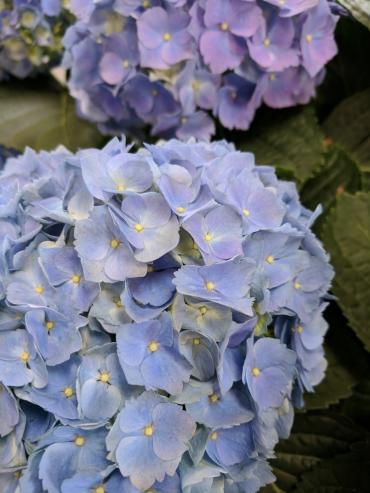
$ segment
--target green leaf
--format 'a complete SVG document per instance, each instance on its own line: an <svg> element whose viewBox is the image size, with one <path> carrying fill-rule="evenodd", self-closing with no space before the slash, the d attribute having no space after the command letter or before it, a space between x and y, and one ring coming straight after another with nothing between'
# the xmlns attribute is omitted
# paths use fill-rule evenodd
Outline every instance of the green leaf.
<svg viewBox="0 0 370 493"><path fill-rule="evenodd" d="M277 491L289 492L293 490L302 475L315 468L319 463L337 455L349 452L352 444L363 438L362 430L358 429L351 420L330 411L327 416L318 414L296 414L292 435L286 440L281 441L278 445L276 453L276 459L272 460L273 471L277 478L276 483L260 491L262 493L272 493L277 486Z"/></svg>
<svg viewBox="0 0 370 493"><path fill-rule="evenodd" d="M323 128L327 135L346 149L358 162L361 168L365 172L370 172L370 88L369 88L350 97L344 100L336 107L323 124Z"/></svg>
<svg viewBox="0 0 370 493"><path fill-rule="evenodd" d="M324 380L315 389L315 393L307 393L304 398L306 410L313 410L327 408L331 405L337 403L342 399L351 396L353 387L356 383L356 378L352 372L346 367L331 348L327 346L325 349L328 362L328 366Z"/></svg>
<svg viewBox="0 0 370 493"><path fill-rule="evenodd" d="M2 84L0 88L0 143L21 150L26 146L39 150L43 149L48 150L53 149L58 145L62 144L72 151L85 147L98 146L102 142L102 138L95 127L77 117L75 103L66 93L57 91L29 89L21 86L12 87Z"/></svg>
<svg viewBox="0 0 370 493"><path fill-rule="evenodd" d="M370 29L370 4L369 0L339 0L339 3L343 5L347 9L348 9L355 18L369 29Z"/></svg>
<svg viewBox="0 0 370 493"><path fill-rule="evenodd" d="M309 107L277 111L265 111L256 121L240 146L245 150L255 153L257 163L271 165L277 167L293 176L301 186L317 170L323 165L323 135L320 129L313 109Z"/></svg>
<svg viewBox="0 0 370 493"><path fill-rule="evenodd" d="M359 192L355 195L343 194L338 198L337 203L328 216L324 226L323 237L326 248L330 251L336 274L333 287L334 294L338 297L338 302L350 324L368 351L370 351L370 305L369 301L370 297L370 193Z"/></svg>
<svg viewBox="0 0 370 493"><path fill-rule="evenodd" d="M355 390L351 398L346 400L342 401L340 407L340 411L351 418L358 424L369 431L370 431L369 413L370 405L370 381L365 378L360 384L356 386ZM368 372L364 373L368 375Z"/></svg>
<svg viewBox="0 0 370 493"><path fill-rule="evenodd" d="M305 183L301 191L301 198L306 207L313 209L319 204L323 204L324 212L329 210L336 203L336 197L345 191L350 192L355 192L359 190L361 186L361 174L355 161L343 150L336 146L330 146L325 156L325 162L322 168L317 171L314 176Z"/></svg>
<svg viewBox="0 0 370 493"><path fill-rule="evenodd" d="M350 493L354 492L363 493L367 493L369 489L370 451L370 441L366 441L354 444L352 450L348 453L320 462L313 470L303 474L302 479L296 486L295 493Z"/></svg>

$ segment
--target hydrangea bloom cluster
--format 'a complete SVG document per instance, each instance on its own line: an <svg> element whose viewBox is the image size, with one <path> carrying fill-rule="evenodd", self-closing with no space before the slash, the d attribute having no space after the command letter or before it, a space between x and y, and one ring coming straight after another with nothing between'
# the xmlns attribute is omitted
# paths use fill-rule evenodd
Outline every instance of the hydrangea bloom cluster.
<svg viewBox="0 0 370 493"><path fill-rule="evenodd" d="M8 158L0 175L0 484L1 492L37 493L141 493L253 493L274 479L268 462L279 439L289 435L295 407L302 405L303 391L312 391L324 376L326 365L322 344L327 327L322 314L333 274L327 255L310 228L320 211L311 212L301 205L294 183L278 180L272 167L255 165L253 154L240 152L227 142L206 143L171 141L134 152L116 137L101 150L91 149L72 154L63 148L37 154L28 148L22 156Z"/></svg>
<svg viewBox="0 0 370 493"><path fill-rule="evenodd" d="M65 25L65 21L62 11L62 0L0 0L0 79L8 74L23 78L31 74L34 70L39 69L59 59L62 51L62 38Z"/></svg>
<svg viewBox="0 0 370 493"><path fill-rule="evenodd" d="M144 126L150 126L153 135L186 139L193 136L208 139L215 131L214 116L228 129L248 129L258 107L263 103L274 108L281 108L307 103L314 94L316 85L323 79L325 64L335 55L337 50L333 35L337 18L332 12L328 0L109 0L90 2L83 0L71 0L70 6L78 21L68 29L64 39L65 50L64 65L70 70L69 89L78 102L79 112L98 124L104 133L124 131L134 133Z"/></svg>

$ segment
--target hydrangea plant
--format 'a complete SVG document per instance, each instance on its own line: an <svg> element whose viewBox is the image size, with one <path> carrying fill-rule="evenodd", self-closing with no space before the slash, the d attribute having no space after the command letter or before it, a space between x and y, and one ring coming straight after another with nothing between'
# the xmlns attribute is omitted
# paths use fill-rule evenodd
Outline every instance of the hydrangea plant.
<svg viewBox="0 0 370 493"><path fill-rule="evenodd" d="M62 12L63 0L0 0L0 79L9 74L23 79L35 71L45 67L60 59L62 48L61 41L66 24L65 13Z"/></svg>
<svg viewBox="0 0 370 493"><path fill-rule="evenodd" d="M303 391L311 392L324 376L326 365L322 342L327 328L323 315L333 272L323 247L310 229L321 209L312 212L301 205L295 183L278 180L272 166L256 166L252 153L240 152L224 141L212 143L171 141L156 145L149 145L135 153L116 137L101 150L89 149L73 154L61 147L51 152L36 153L28 148L23 155L8 158L0 175L0 293L0 490L8 492L89 493L119 492L206 493L254 493L274 478L268 461L279 439L289 436L295 408L303 405Z"/></svg>
<svg viewBox="0 0 370 493"><path fill-rule="evenodd" d="M274 108L281 108L307 103L315 93L315 88L323 78L325 65L337 52L334 35L337 16L333 14L329 0L110 0L94 2L71 0L70 8L77 18L64 37L64 66L70 70L69 87L71 93L77 100L80 113L97 124L104 133L136 132L149 125L153 134L184 139L189 137L208 138L215 132L215 117L228 129L248 129L258 107L263 103Z"/></svg>

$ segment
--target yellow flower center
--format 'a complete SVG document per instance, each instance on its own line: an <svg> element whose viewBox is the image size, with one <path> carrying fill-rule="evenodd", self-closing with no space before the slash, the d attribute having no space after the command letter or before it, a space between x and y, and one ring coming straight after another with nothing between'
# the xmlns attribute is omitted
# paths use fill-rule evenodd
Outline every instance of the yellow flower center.
<svg viewBox="0 0 370 493"><path fill-rule="evenodd" d="M71 277L71 279L72 283L77 284L79 284L81 280L81 275L76 274Z"/></svg>
<svg viewBox="0 0 370 493"><path fill-rule="evenodd" d="M250 211L248 209L244 208L243 210L243 214L245 217L249 217L250 215Z"/></svg>
<svg viewBox="0 0 370 493"><path fill-rule="evenodd" d="M119 308L123 308L123 303L121 301L120 297L117 296L113 298L113 301L115 305Z"/></svg>
<svg viewBox="0 0 370 493"><path fill-rule="evenodd" d="M199 312L200 310L201 315L205 315L208 311L208 308L204 306L203 306L199 308Z"/></svg>
<svg viewBox="0 0 370 493"><path fill-rule="evenodd" d="M201 86L201 85L200 81L196 80L193 80L192 83L192 88L195 92L199 91L199 90Z"/></svg>
<svg viewBox="0 0 370 493"><path fill-rule="evenodd" d="M205 286L208 291L213 291L215 288L215 284L213 282L209 281L207 282L206 282Z"/></svg>
<svg viewBox="0 0 370 493"><path fill-rule="evenodd" d="M200 338L193 338L192 342L194 346L195 345L200 345L201 341Z"/></svg>
<svg viewBox="0 0 370 493"><path fill-rule="evenodd" d="M303 327L299 325L296 329L296 330L298 333L302 333L304 331Z"/></svg>
<svg viewBox="0 0 370 493"><path fill-rule="evenodd" d="M66 387L63 392L65 397L68 398L72 397L74 394L74 389L73 391L72 387Z"/></svg>
<svg viewBox="0 0 370 493"><path fill-rule="evenodd" d="M176 208L176 212L181 214L185 212L187 210L183 207L180 206Z"/></svg>
<svg viewBox="0 0 370 493"><path fill-rule="evenodd" d="M172 39L172 35L169 33L167 32L163 34L163 40L166 42L170 41Z"/></svg>
<svg viewBox="0 0 370 493"><path fill-rule="evenodd" d="M25 363L27 363L29 359L30 356L28 351L23 351L20 355L20 359Z"/></svg>
<svg viewBox="0 0 370 493"><path fill-rule="evenodd" d="M119 185L118 183L116 188L118 192L123 192L126 188L124 184L120 183Z"/></svg>
<svg viewBox="0 0 370 493"><path fill-rule="evenodd" d="M148 8L152 5L151 4L149 0L144 0L142 4L142 5L144 8Z"/></svg>
<svg viewBox="0 0 370 493"><path fill-rule="evenodd" d="M123 62L123 67L127 69L129 66L129 62L126 58Z"/></svg>
<svg viewBox="0 0 370 493"><path fill-rule="evenodd" d="M294 284L294 288L298 290L301 289L302 286L297 280Z"/></svg>
<svg viewBox="0 0 370 493"><path fill-rule="evenodd" d="M263 43L266 48L270 46L271 42L270 42L269 38L265 38L263 42Z"/></svg>
<svg viewBox="0 0 370 493"><path fill-rule="evenodd" d="M144 431L144 435L148 437L151 437L154 433L154 427L151 425L147 425L146 427L145 425Z"/></svg>
<svg viewBox="0 0 370 493"><path fill-rule="evenodd" d="M206 233L204 236L204 240L207 242L210 242L212 239L212 235L210 233Z"/></svg>
<svg viewBox="0 0 370 493"><path fill-rule="evenodd" d="M215 441L218 437L218 436L217 432L213 432L210 436L210 440L211 440Z"/></svg>
<svg viewBox="0 0 370 493"><path fill-rule="evenodd" d="M210 395L209 398L210 402L214 403L218 401L218 396L214 393Z"/></svg>
<svg viewBox="0 0 370 493"><path fill-rule="evenodd" d="M78 446L83 446L85 443L85 438L82 436L77 436L76 438L75 436L74 443Z"/></svg>
<svg viewBox="0 0 370 493"><path fill-rule="evenodd" d="M99 374L98 379L100 381L104 383L108 383L110 378L110 376L109 372L103 372Z"/></svg>
<svg viewBox="0 0 370 493"><path fill-rule="evenodd" d="M272 74L269 74L269 79L270 81L274 81L276 79L276 75L274 73L270 73Z"/></svg>
<svg viewBox="0 0 370 493"><path fill-rule="evenodd" d="M271 255L270 255L266 258L266 262L270 264L272 264L274 261L274 257Z"/></svg>
<svg viewBox="0 0 370 493"><path fill-rule="evenodd" d="M55 326L54 322L52 321L47 321L45 324L45 326L48 331L52 330Z"/></svg>
<svg viewBox="0 0 370 493"><path fill-rule="evenodd" d="M138 223L136 224L135 224L134 228L137 233L139 233L143 231L144 229L143 225L139 223Z"/></svg>
<svg viewBox="0 0 370 493"><path fill-rule="evenodd" d="M313 36L311 34L307 34L305 37L306 42L309 44L313 41Z"/></svg>
<svg viewBox="0 0 370 493"><path fill-rule="evenodd" d="M34 290L36 293L41 295L41 293L42 295L44 291L44 287L41 285L37 285Z"/></svg>
<svg viewBox="0 0 370 493"><path fill-rule="evenodd" d="M252 370L252 375L256 377L260 375L260 371L259 368L255 367Z"/></svg>
<svg viewBox="0 0 370 493"><path fill-rule="evenodd" d="M222 22L220 25L220 29L223 31L228 31L229 29L229 24L226 22Z"/></svg>
<svg viewBox="0 0 370 493"><path fill-rule="evenodd" d="M105 489L103 486L99 486L95 488L94 493L105 493L106 490Z"/></svg>
<svg viewBox="0 0 370 493"><path fill-rule="evenodd" d="M115 239L112 239L110 242L110 244L111 248L115 249L118 248L119 244L120 244L119 240Z"/></svg>
<svg viewBox="0 0 370 493"><path fill-rule="evenodd" d="M150 352L155 352L157 351L159 347L159 343L155 341L151 341L148 345L148 348Z"/></svg>

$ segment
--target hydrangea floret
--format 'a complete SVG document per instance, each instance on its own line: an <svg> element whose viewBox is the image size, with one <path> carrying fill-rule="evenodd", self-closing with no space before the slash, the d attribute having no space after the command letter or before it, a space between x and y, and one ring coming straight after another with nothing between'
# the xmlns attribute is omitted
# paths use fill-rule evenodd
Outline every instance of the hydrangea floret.
<svg viewBox="0 0 370 493"><path fill-rule="evenodd" d="M60 60L62 51L62 39L65 29L72 18L63 7L63 0L0 0L0 79L9 75L20 78L24 78L37 71L44 70Z"/></svg>
<svg viewBox="0 0 370 493"><path fill-rule="evenodd" d="M321 209L312 212L301 205L295 183L278 180L271 166L256 166L252 153L240 152L225 141L211 143L174 140L145 147L134 153L124 140L114 138L102 150L92 149L71 153L62 146L51 152L35 152L28 148L21 156L8 156L0 173L0 447L0 490L5 492L90 493L128 492L199 493L254 493L275 479L268 461L279 439L289 436L295 408L302 406L304 391L312 392L323 377L327 366L322 344L327 328L323 315L333 274L326 252L310 228ZM164 59L168 54L158 43L155 54ZM188 38L177 35L185 56ZM165 26L172 26L172 17L162 16Z"/></svg>
<svg viewBox="0 0 370 493"><path fill-rule="evenodd" d="M76 22L70 26L64 37L64 67L70 71L68 86L71 94L76 98L79 112L97 124L104 133L116 134L122 132L140 134L143 128L149 127L154 135L186 139L193 136L206 139L215 133L215 120L228 129L248 129L259 106L264 103L272 108L283 108L306 103L314 96L316 87L323 79L326 64L338 52L333 34L338 18L329 0L110 0L95 2L70 0L70 9L76 17Z"/></svg>

